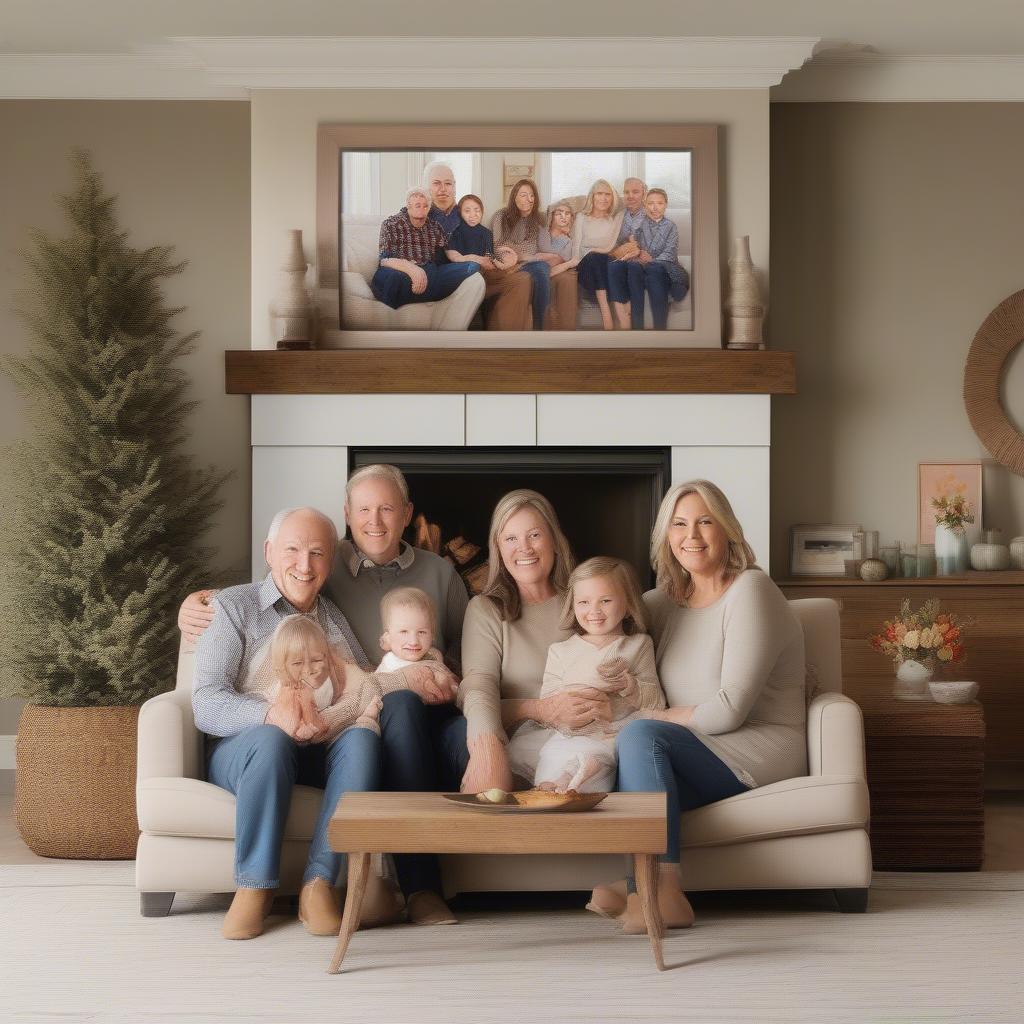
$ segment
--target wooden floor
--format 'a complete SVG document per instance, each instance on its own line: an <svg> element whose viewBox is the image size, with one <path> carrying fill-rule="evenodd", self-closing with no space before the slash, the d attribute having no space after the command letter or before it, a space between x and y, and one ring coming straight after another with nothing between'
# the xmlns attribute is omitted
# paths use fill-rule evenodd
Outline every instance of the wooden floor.
<svg viewBox="0 0 1024 1024"><path fill-rule="evenodd" d="M993 791L986 794L985 819L985 850L984 871L1024 870L1024 792ZM55 863L50 860L36 856L21 840L13 819L13 795L0 794L0 864Z"/></svg>

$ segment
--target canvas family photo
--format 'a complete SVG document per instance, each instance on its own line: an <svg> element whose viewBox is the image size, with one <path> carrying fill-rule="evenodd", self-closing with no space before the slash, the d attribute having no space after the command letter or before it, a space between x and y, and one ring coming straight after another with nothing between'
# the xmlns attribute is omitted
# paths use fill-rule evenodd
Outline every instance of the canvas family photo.
<svg viewBox="0 0 1024 1024"><path fill-rule="evenodd" d="M349 151L339 160L340 326L347 330L525 331L692 331L692 154L688 151L425 151Z"/></svg>

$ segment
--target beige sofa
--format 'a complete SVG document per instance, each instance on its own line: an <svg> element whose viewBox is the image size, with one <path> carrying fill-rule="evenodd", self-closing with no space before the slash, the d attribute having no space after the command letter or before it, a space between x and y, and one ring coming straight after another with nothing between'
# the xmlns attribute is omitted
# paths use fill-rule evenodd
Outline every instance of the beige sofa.
<svg viewBox="0 0 1024 1024"><path fill-rule="evenodd" d="M687 890L782 889L832 889L842 910L864 910L871 873L862 719L858 706L842 694L838 608L830 599L809 599L790 602L804 627L810 678L815 681L808 712L809 775L765 786L682 815L684 883ZM136 860L136 881L144 916L167 914L176 891L233 892L234 795L203 780L203 740L194 723L191 702L192 657L181 654L176 689L147 701L139 716L137 805L141 833ZM620 857L524 856L446 856L442 863L446 892L537 890L583 890L623 875ZM319 790L298 786L286 825L282 862L282 886L297 892L321 795Z"/></svg>

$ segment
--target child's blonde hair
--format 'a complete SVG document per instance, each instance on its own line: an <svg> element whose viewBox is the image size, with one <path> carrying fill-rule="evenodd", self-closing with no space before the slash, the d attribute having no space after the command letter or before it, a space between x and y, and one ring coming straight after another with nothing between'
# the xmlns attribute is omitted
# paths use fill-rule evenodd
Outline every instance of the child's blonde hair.
<svg viewBox="0 0 1024 1024"><path fill-rule="evenodd" d="M625 598L627 611L622 623L624 635L642 634L647 632L645 608L642 601L640 584L635 571L629 563L617 558L606 556L599 556L590 559L581 564L571 573L562 607L561 627L582 636L585 631L576 618L574 607L576 585L582 581L604 576L611 577L620 588Z"/></svg>
<svg viewBox="0 0 1024 1024"><path fill-rule="evenodd" d="M568 202L557 202L550 208L547 225L549 234L554 225L554 215L557 210L564 209L568 211L570 215L570 230L575 220L575 213Z"/></svg>
<svg viewBox="0 0 1024 1024"><path fill-rule="evenodd" d="M283 619L276 628L272 636L270 653L272 666L276 677L283 681L290 681L290 676L287 670L287 663L294 654L312 652L319 650L329 653L329 643L323 630L317 622L303 615L293 614Z"/></svg>
<svg viewBox="0 0 1024 1024"><path fill-rule="evenodd" d="M385 594L380 603L380 616L383 629L386 633L391 614L399 607L415 607L426 613L431 629L432 639L436 638L437 622L437 613L434 603L428 594L419 588L411 587L400 587L391 590Z"/></svg>

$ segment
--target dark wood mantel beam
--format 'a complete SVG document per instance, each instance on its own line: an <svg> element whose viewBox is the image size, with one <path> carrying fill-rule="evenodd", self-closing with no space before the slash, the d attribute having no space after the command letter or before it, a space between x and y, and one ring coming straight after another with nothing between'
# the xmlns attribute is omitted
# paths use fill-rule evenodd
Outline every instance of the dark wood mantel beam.
<svg viewBox="0 0 1024 1024"><path fill-rule="evenodd" d="M226 352L226 392L232 394L502 393L513 394L619 393L796 394L795 353L783 351L730 351L719 349L580 349L436 349L409 349L357 349L296 352L270 350L239 350Z"/></svg>

